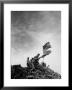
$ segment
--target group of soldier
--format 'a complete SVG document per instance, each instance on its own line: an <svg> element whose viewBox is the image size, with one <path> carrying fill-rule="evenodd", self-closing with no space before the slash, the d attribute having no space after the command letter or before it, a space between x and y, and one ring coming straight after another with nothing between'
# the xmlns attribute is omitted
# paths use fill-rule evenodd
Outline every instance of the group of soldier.
<svg viewBox="0 0 72 90"><path fill-rule="evenodd" d="M29 60L29 56L27 59L27 67L32 69L37 68L38 64L39 66L39 62L40 56L39 58L40 54L37 54L35 57Z"/></svg>

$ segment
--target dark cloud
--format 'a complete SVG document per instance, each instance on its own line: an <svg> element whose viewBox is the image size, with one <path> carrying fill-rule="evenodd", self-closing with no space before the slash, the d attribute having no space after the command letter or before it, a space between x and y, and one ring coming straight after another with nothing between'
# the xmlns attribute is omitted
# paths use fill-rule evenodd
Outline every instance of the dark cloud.
<svg viewBox="0 0 72 90"><path fill-rule="evenodd" d="M12 22L13 26L21 29L22 28L23 30L24 26L27 30L30 26L30 25L34 24L33 25L38 21L41 20L41 15L39 15L39 12L32 11L28 11L22 12L24 11L19 11L17 12L13 11L12 14Z"/></svg>
<svg viewBox="0 0 72 90"><path fill-rule="evenodd" d="M13 27L15 27L21 30L27 30L31 31L29 30L34 31L42 31L42 28L50 28L48 29L58 28L60 24L60 19L61 19L60 15L61 17L60 12L56 11L47 12L43 11L45 12L37 11L25 11L27 12L19 11L13 11L12 14L12 23Z"/></svg>
<svg viewBox="0 0 72 90"><path fill-rule="evenodd" d="M61 18L60 11L47 11L49 12L45 11L12 11L11 14L11 39L12 47L16 49L23 49L23 48L27 50L28 48L28 51L31 47L33 48L36 44L37 43L35 39L35 38L32 37L33 32L34 32L35 35L41 33L41 32L46 33L59 33L60 31L60 29L61 25L60 27L61 20L60 22ZM32 34L30 34L31 32Z"/></svg>

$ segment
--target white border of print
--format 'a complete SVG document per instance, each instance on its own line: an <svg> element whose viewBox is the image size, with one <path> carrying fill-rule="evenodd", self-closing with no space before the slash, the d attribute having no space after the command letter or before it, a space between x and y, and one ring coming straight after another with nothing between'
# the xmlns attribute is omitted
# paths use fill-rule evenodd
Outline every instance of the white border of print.
<svg viewBox="0 0 72 90"><path fill-rule="evenodd" d="M69 10L69 5L67 4L4 4L4 85L5 87L18 86L16 87L23 86L21 87L28 86L68 86L68 38L69 20L68 21L69 14L68 16ZM11 32L11 11L30 11L28 10L33 11L61 11L61 73L62 79L52 79L54 80L48 79L36 79L38 80L34 79L11 79L10 75L11 77L10 57L10 46L11 36L10 38Z"/></svg>

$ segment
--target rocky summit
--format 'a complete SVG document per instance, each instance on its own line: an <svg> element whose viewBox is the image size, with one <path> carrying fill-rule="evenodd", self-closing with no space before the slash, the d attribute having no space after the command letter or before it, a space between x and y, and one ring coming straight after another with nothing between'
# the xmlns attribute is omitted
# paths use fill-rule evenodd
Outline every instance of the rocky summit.
<svg viewBox="0 0 72 90"><path fill-rule="evenodd" d="M55 72L51 69L50 68L49 64L47 67L45 62L39 63L39 59L45 57L43 56L40 57L40 54L38 54L35 56L31 59L30 60L28 56L27 61L27 66L25 67L20 66L22 65L12 65L11 68L11 79L61 79L61 75L59 73Z"/></svg>

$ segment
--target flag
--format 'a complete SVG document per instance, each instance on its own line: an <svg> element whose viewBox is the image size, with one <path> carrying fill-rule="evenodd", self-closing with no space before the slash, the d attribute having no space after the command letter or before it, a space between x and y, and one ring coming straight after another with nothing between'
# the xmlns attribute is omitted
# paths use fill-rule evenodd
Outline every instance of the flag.
<svg viewBox="0 0 72 90"><path fill-rule="evenodd" d="M44 54L40 57L42 58L46 57L45 56L50 54L51 52L51 50L49 50L42 53Z"/></svg>
<svg viewBox="0 0 72 90"><path fill-rule="evenodd" d="M47 42L43 47L43 56L49 55L51 52L52 51L47 49L51 48L50 42Z"/></svg>
<svg viewBox="0 0 72 90"><path fill-rule="evenodd" d="M43 49L47 49L51 48L50 42L47 42L43 47Z"/></svg>

